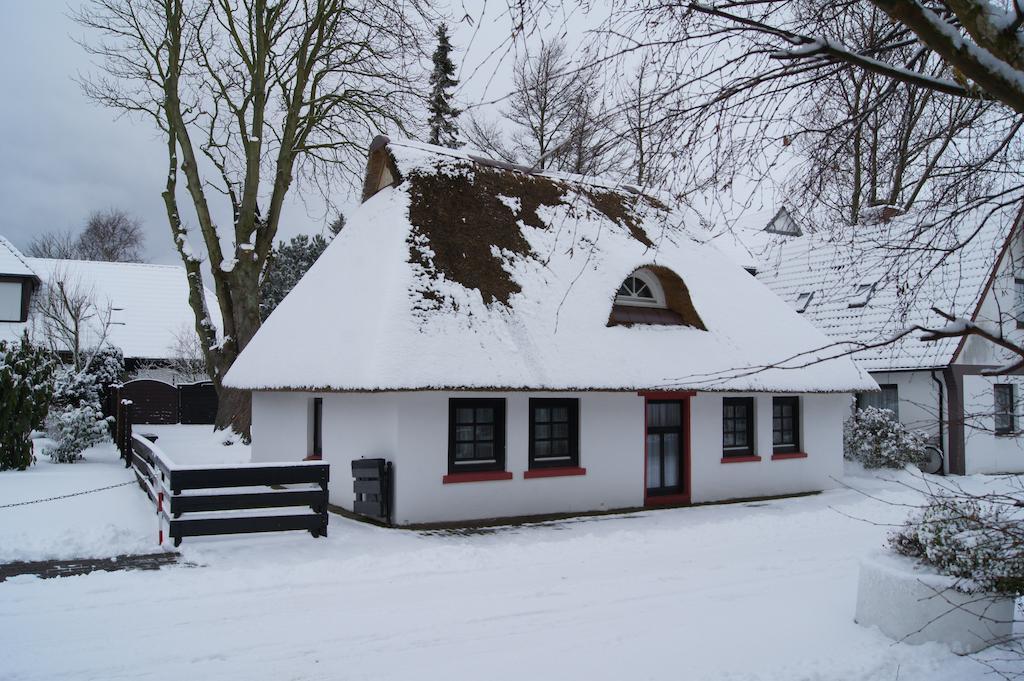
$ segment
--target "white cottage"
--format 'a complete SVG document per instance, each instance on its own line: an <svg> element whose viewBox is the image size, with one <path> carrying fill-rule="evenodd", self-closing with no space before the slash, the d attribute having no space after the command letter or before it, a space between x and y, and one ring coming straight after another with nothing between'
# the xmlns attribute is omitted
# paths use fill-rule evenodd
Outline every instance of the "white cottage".
<svg viewBox="0 0 1024 681"><path fill-rule="evenodd" d="M394 465L393 522L408 525L670 505L807 492L831 487L842 471L841 430L854 392L876 389L876 384L847 359L817 360L826 338L755 279L713 247L697 243L664 204L635 190L590 179L542 174L455 151L378 137L371 146L362 205L351 214L343 231L265 323L226 376L226 385L253 390L253 461L262 462L321 457L332 465L331 502L351 510L350 463L361 458L385 458Z"/></svg>

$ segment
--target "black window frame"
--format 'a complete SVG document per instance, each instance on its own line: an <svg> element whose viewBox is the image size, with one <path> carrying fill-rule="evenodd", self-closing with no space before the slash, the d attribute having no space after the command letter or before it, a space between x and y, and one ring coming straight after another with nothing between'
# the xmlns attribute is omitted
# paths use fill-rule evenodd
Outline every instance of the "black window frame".
<svg viewBox="0 0 1024 681"><path fill-rule="evenodd" d="M801 405L799 396L773 396L772 405L772 435L773 453L799 453L801 449ZM776 406L788 405L792 405L792 442L784 442L776 443L776 432L783 430L782 426L785 417L776 413Z"/></svg>
<svg viewBox="0 0 1024 681"><path fill-rule="evenodd" d="M887 409L887 407L877 407L876 405L865 403L867 399L875 399L868 396L883 395L887 391L891 391L895 397L894 402L895 409L888 410L893 412L895 420L899 422L899 417L900 413L899 408L899 388L898 384L888 383L890 384L879 384L880 391L877 393L857 393L856 398L856 405L858 410L863 409L867 406L875 406L876 408Z"/></svg>
<svg viewBox="0 0 1024 681"><path fill-rule="evenodd" d="M311 454L314 456L322 456L323 452L323 434L322 430L323 424L323 398L317 397L312 400L312 433Z"/></svg>
<svg viewBox="0 0 1024 681"><path fill-rule="evenodd" d="M1014 289L1013 293L1014 301L1013 307L1015 315L1017 329L1024 329L1024 304L1024 298L1020 295L1022 287L1024 287L1024 278L1018 277L1014 277Z"/></svg>
<svg viewBox="0 0 1024 681"><path fill-rule="evenodd" d="M995 383L993 387L994 409L994 431L996 435L1014 435L1017 431L1016 404L1016 386L1012 383ZM1009 395L1009 411L1004 411L1000 409L1005 404L1001 404L1000 391L1003 389L1008 389ZM1000 418L1009 419L1001 425Z"/></svg>
<svg viewBox="0 0 1024 681"><path fill-rule="evenodd" d="M506 398L449 398L448 466L449 474L501 471L505 472L506 456ZM493 446L492 460L456 460L456 445L457 409L465 409L469 408L474 409L474 422L461 425L484 425L476 422L475 410L481 408L494 408L493 428L493 439L489 441ZM474 439L469 441L475 444L486 440L476 440L474 431Z"/></svg>
<svg viewBox="0 0 1024 681"><path fill-rule="evenodd" d="M28 321L31 304L31 297L33 290L33 279L25 277L9 275L0 275L0 282L7 283L15 283L20 284L20 302L18 318L14 319L0 319L0 322L13 323L24 323Z"/></svg>
<svg viewBox="0 0 1024 681"><path fill-rule="evenodd" d="M552 468L579 467L579 398L529 398L529 470ZM536 451L536 445L538 441L536 434L537 428L536 413L538 409L554 409L563 407L567 409L567 416L568 434L567 438L558 438L550 437L542 439L549 442L566 439L568 453L566 457L557 457L549 456L539 460ZM545 425L553 425L561 423L551 420Z"/></svg>
<svg viewBox="0 0 1024 681"><path fill-rule="evenodd" d="M722 449L724 457L738 457L755 456L755 406L753 397L724 397L722 405L722 420L723 424L722 437ZM742 447L733 445L726 447L725 442L726 423L728 419L725 415L726 407L731 406L735 407L742 405L747 409L746 424L746 433L747 445ZM730 431L735 434L737 430Z"/></svg>

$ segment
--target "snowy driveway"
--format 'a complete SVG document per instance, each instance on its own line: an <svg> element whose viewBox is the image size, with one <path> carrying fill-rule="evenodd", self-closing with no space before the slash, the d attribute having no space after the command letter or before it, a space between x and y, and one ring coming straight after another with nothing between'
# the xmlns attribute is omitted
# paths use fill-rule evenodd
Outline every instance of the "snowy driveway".
<svg viewBox="0 0 1024 681"><path fill-rule="evenodd" d="M901 646L852 622L858 558L883 544L885 528L851 519L847 514L887 523L903 517L903 511L844 489L817 496L761 503L672 510L520 528L467 536L431 535L377 528L332 516L330 538L318 541L300 533L187 541L182 547L185 557L206 567L111 573L47 580L19 577L0 585L0 629L4 634L0 679L477 679L843 679L958 680L987 678L985 667L937 645ZM875 494L906 501L913 496L895 484L855 478ZM992 479L970 478L971 486L993 484Z"/></svg>

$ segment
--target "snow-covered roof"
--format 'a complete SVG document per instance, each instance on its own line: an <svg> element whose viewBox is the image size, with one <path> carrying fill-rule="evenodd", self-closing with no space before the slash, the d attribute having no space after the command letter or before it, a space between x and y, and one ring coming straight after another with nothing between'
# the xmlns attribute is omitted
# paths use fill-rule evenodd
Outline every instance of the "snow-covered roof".
<svg viewBox="0 0 1024 681"><path fill-rule="evenodd" d="M112 309L107 342L121 349L125 357L153 359L173 358L178 336L195 328L195 319L188 302L188 288L185 269L181 266L36 258L26 258L22 262L45 283L60 280L91 296L100 307ZM213 294L207 290L207 301L211 319L217 328L222 328L220 314ZM12 325L2 332L8 336L18 336L25 325ZM29 333L35 333L39 330L30 318ZM95 328L86 332L95 334Z"/></svg>
<svg viewBox="0 0 1024 681"><path fill-rule="evenodd" d="M530 173L456 151L379 137L371 148L363 204L350 214L345 228L267 320L230 369L225 385L249 389L372 390L466 388L620 390L663 388L748 391L843 392L875 388L873 381L847 358L816 363L814 349L827 344L827 338L754 278L711 246L701 244L673 220L677 215L657 200L601 180ZM642 266L658 271L671 305L690 325L608 325L615 294L626 277Z"/></svg>
<svg viewBox="0 0 1024 681"><path fill-rule="evenodd" d="M958 316L972 318L1017 219L1015 205L992 214L981 208L955 216L906 214L884 222L786 238L765 239L764 234L739 231L729 235L717 235L711 242L737 248L737 262L757 262L758 278L794 308L802 294L813 293L803 315L838 343L852 342L864 346L880 345L859 351L853 357L868 371L934 368L950 365L960 342L957 337L924 343L916 332L894 343L884 343L911 326L943 327L947 323L931 310L933 306ZM858 306L858 289L866 303Z"/></svg>
<svg viewBox="0 0 1024 681"><path fill-rule="evenodd" d="M14 276L36 278L38 277L31 269L26 262L24 256L4 237L0 235L0 276Z"/></svg>

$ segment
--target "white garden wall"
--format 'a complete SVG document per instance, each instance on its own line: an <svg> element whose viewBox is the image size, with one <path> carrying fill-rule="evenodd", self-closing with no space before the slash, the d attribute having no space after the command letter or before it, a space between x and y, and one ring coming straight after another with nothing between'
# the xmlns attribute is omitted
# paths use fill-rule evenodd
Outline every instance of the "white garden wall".
<svg viewBox="0 0 1024 681"><path fill-rule="evenodd" d="M398 525L641 507L644 502L644 399L634 393L505 393L403 392L399 393L323 394L323 458L331 464L331 502L349 509L352 503L351 460L383 456L395 464L394 520ZM807 459L771 460L771 395L755 395L757 453L762 461L722 464L721 394L703 393L691 399L691 486L693 503L814 491L833 487L842 471L841 426L850 408L850 395L808 395L802 397L801 440ZM448 471L448 401L450 397L496 397L506 397L506 470L514 475L511 480L445 484L441 481ZM522 474L528 470L528 403L531 396L580 398L580 466L586 469L586 475L525 479ZM309 454L312 393L255 393L253 399L253 461L298 460Z"/></svg>

